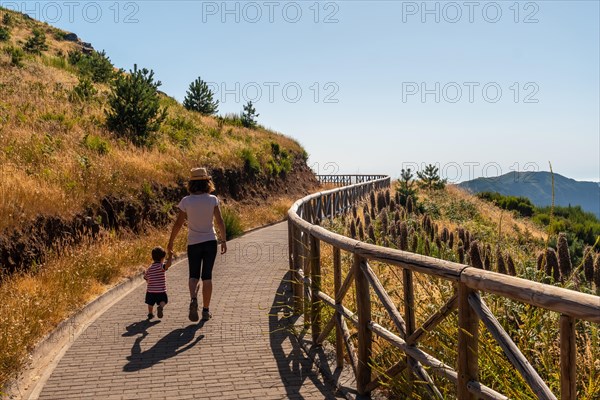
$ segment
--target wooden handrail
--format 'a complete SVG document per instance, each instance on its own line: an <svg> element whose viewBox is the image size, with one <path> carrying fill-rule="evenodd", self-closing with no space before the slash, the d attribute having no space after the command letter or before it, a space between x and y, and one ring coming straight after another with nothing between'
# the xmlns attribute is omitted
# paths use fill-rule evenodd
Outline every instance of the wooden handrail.
<svg viewBox="0 0 600 400"><path fill-rule="evenodd" d="M336 327L336 349L338 353L345 348L357 377L358 392L363 395L376 386L379 379L371 380L371 339L365 328L386 340L406 354L406 366L421 379L431 383L428 388L433 396L439 392L421 365L432 367L432 372L444 376L457 384L457 392L460 399L506 399L506 397L477 381L477 342L479 319L483 320L498 340L509 341L485 305L479 301L478 291L494 294L549 310L561 313L561 399L574 399L576 395L575 386L575 355L574 325L577 318L600 324L600 297L475 268L466 265L362 242L330 231L320 226L320 222L345 213L371 193L390 187L390 178L382 175L326 175L319 178L322 182L341 183L358 182L349 185L309 195L295 202L288 212L289 231L294 237L289 240L293 248L289 250L295 294L307 292L310 300L335 308L335 314L322 331L319 317L312 314L313 344L317 345ZM412 298L412 273L419 273L444 279L457 285L459 291L418 329L414 325ZM420 338L457 309L459 313L458 372L417 348ZM368 266L368 259L402 268L404 277L405 311L404 319L395 307L374 273ZM321 291L320 262L314 259L320 257L320 241L333 246L334 262L335 300ZM529 368L513 342L503 346L539 398L555 398L533 370ZM399 332L399 337L371 320L371 305L368 300L370 288L378 296ZM340 254L342 250L352 254L355 260L352 268L342 285ZM354 281L356 290L357 314L353 313L343 306L342 299ZM356 325L359 333L358 354L353 348L344 318ZM305 312L318 312L319 305L304 307ZM399 362L391 371L404 370L403 361ZM343 365L343 357L337 354L337 366ZM304 270L310 265L311 277L304 276ZM306 262L295 259L302 256ZM305 284L305 289L295 286Z"/></svg>

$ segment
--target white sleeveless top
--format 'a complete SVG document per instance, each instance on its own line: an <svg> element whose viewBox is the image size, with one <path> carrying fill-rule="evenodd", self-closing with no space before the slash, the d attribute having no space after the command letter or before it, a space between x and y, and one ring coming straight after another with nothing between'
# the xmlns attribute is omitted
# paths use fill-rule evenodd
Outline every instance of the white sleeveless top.
<svg viewBox="0 0 600 400"><path fill-rule="evenodd" d="M216 234L213 222L214 208L219 205L219 201L216 196L205 193L206 194L190 195L183 198L178 205L178 208L187 214L188 228L188 245L196 244L209 241L216 240Z"/></svg>

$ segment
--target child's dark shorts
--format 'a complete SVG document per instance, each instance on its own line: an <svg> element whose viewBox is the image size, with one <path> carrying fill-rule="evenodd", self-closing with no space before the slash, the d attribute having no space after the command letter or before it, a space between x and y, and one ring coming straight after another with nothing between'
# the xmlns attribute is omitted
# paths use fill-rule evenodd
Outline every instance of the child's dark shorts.
<svg viewBox="0 0 600 400"><path fill-rule="evenodd" d="M154 293L146 292L145 303L152 306L156 304L160 304L161 302L168 303L168 297L166 292L160 293Z"/></svg>

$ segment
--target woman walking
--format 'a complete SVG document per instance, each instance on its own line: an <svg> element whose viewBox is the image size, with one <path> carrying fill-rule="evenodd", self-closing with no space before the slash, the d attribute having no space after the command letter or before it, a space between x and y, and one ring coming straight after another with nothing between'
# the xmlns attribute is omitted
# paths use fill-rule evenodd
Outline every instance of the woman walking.
<svg viewBox="0 0 600 400"><path fill-rule="evenodd" d="M191 299L189 310L189 319L194 322L199 320L197 296L200 286L198 281L202 280L202 298L203 302L202 319L207 320L213 317L209 310L212 291L212 272L217 253L217 237L213 221L215 221L220 234L221 254L226 253L227 249L225 233L225 227L219 206L219 201L217 197L211 194L216 188L205 168L192 168L187 190L190 194L182 199L178 205L179 211L171 233L167 249L172 254L174 241L185 221L188 221L188 234L187 247L189 267L189 288Z"/></svg>

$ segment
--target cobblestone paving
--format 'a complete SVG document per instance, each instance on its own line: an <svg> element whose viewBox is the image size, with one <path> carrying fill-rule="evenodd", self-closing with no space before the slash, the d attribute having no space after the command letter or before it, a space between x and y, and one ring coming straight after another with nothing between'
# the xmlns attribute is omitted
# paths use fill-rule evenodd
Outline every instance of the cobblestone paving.
<svg viewBox="0 0 600 400"><path fill-rule="evenodd" d="M206 322L192 323L187 318L189 295L187 288L187 259L177 262L167 274L169 302L163 320L146 321L147 308L144 302L145 284L138 287L94 321L72 345L61 360L41 391L40 399L326 399L337 398L334 391L317 372L290 332L290 318L286 318L286 298L289 294L287 249L287 225L282 223L250 233L228 243L229 251L225 256L218 256L213 275L214 288L211 309L214 318Z"/></svg>

